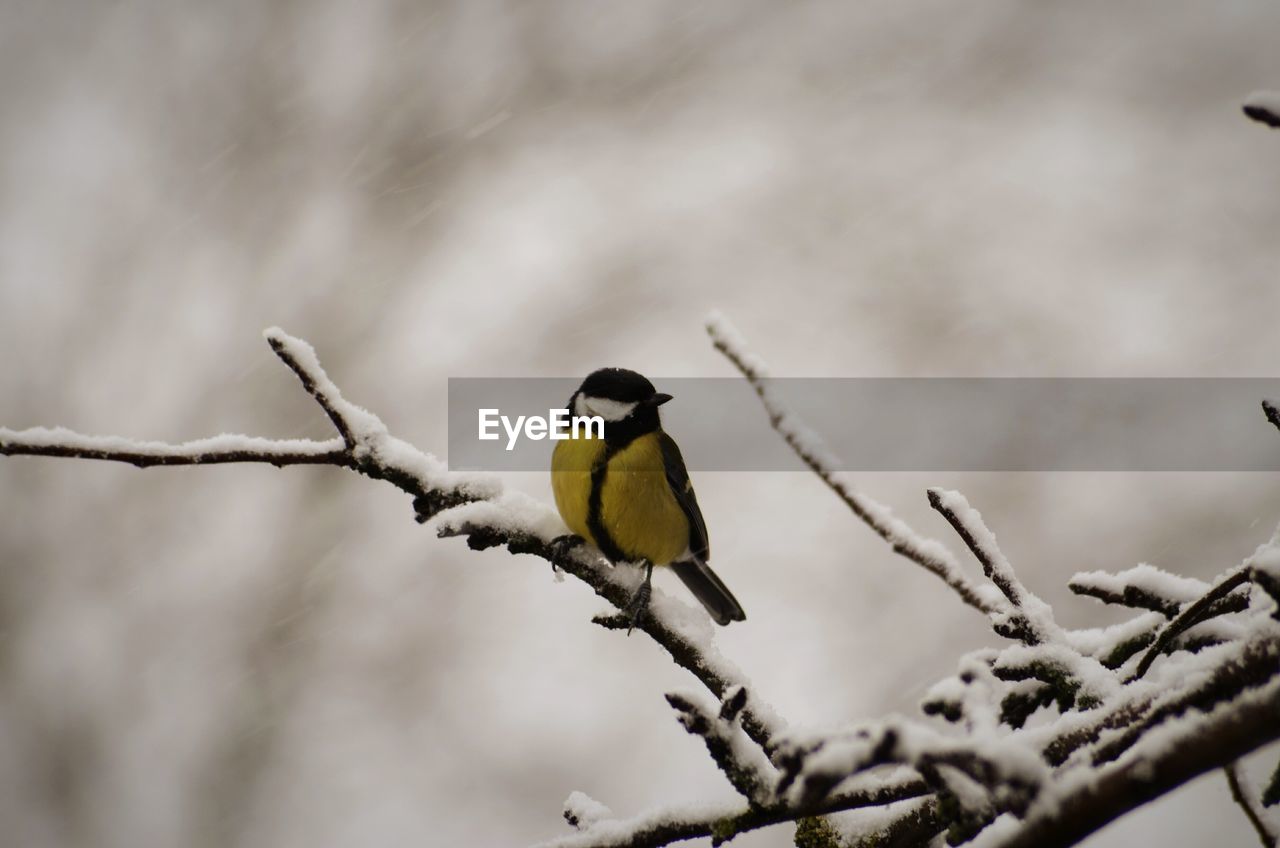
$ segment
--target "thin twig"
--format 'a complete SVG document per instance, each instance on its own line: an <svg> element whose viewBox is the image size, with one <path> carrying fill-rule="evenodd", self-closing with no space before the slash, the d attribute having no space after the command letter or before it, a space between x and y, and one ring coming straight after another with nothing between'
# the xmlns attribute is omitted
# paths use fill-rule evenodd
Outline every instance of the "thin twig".
<svg viewBox="0 0 1280 848"><path fill-rule="evenodd" d="M804 806L817 803L845 780L883 765L901 765L915 770L935 791L950 791L952 784L941 768L953 769L988 791L988 807L1021 815L1049 774L1048 767L1033 750L1016 750L1010 742L985 741L981 743L938 734L926 727L897 718L858 730L843 737L822 737L812 742L784 745L776 758L781 770L778 795L795 798Z"/></svg>
<svg viewBox="0 0 1280 848"><path fill-rule="evenodd" d="M744 377L760 399L769 417L770 424L803 463L866 525L889 544L894 552L935 574L956 592L966 604L988 615L993 615L1002 611L963 571L953 554L940 542L920 536L904 522L892 515L886 507L854 489L836 471L830 457L821 456L815 448L816 437L773 397L767 386L768 376L763 363L758 357L744 353L736 332L722 317L714 316L706 325L714 347L724 355Z"/></svg>
<svg viewBox="0 0 1280 848"><path fill-rule="evenodd" d="M681 723L689 733L702 738L712 759L736 790L753 806L764 806L771 798L776 772L760 750L742 738L742 729L735 723L746 703L746 687L736 687L731 690L718 710L707 710L694 699L681 693L667 693L666 700L677 712Z"/></svg>
<svg viewBox="0 0 1280 848"><path fill-rule="evenodd" d="M1166 625L1150 648L1145 652L1129 682L1142 678L1156 660L1173 642L1183 632L1205 619L1214 605L1250 579L1250 571L1248 567L1242 567L1232 573L1214 586L1198 600L1187 607Z"/></svg>
<svg viewBox="0 0 1280 848"><path fill-rule="evenodd" d="M1196 713L1208 713L1228 703L1243 701L1241 693L1276 685L1279 679L1275 659L1280 649L1280 639L1273 634L1255 638L1242 644L1238 654L1216 665L1206 674L1197 677L1195 685L1154 699L1136 720L1125 725L1124 729L1101 738L1091 750L1091 760L1096 767L1118 760L1151 730L1173 719ZM1257 744L1262 745L1271 737L1259 736ZM1243 754L1239 754L1216 764L1221 765ZM1276 731L1280 734L1280 721Z"/></svg>
<svg viewBox="0 0 1280 848"><path fill-rule="evenodd" d="M351 426L338 408L341 397L336 388L313 355L313 361L303 364L297 351L299 346L289 344L289 338L277 328L272 328L263 333L274 352L297 376L304 388L318 403L334 425L348 449L354 448L355 440Z"/></svg>
<svg viewBox="0 0 1280 848"><path fill-rule="evenodd" d="M948 500L959 498L958 493L933 488L926 490L930 505L945 517L980 563L986 575L1015 607L1022 608L1027 592L1009 566L1001 551L996 547L989 531L981 522L965 500L962 504L953 504ZM978 536L984 537L980 542Z"/></svg>
<svg viewBox="0 0 1280 848"><path fill-rule="evenodd" d="M1030 644L1060 641L1047 604L1025 588L997 544L994 535L982 522L980 515L959 492L931 488L926 491L930 505L950 523L981 565L985 574L1011 604L1013 611L999 632Z"/></svg>
<svg viewBox="0 0 1280 848"><path fill-rule="evenodd" d="M1068 588L1076 595L1095 598L1106 604L1157 612L1170 619L1177 614L1181 605L1175 601L1135 586L1125 584L1119 592L1107 587L1080 581L1081 575L1075 575L1068 584Z"/></svg>
<svg viewBox="0 0 1280 848"><path fill-rule="evenodd" d="M1194 581L1199 587L1194 596L1181 598L1159 593L1150 587L1118 582L1124 578L1124 573L1116 575L1103 572L1093 572L1073 575L1067 586L1074 594L1094 598L1105 603L1158 612L1167 619L1174 619L1186 605L1193 602L1209 587L1199 581ZM1248 594L1234 594L1222 599L1206 618L1243 611L1248 608Z"/></svg>
<svg viewBox="0 0 1280 848"><path fill-rule="evenodd" d="M590 827L581 832L542 843L542 848L654 848L689 839L711 837L713 846L718 846L743 833L811 816L820 816L843 811L883 806L928 795L931 789L922 781L915 779L883 784L873 789L860 789L832 794L811 807L799 807L782 801L761 807L745 807L734 813L693 815L679 819L641 816L629 821L600 821L595 833Z"/></svg>
<svg viewBox="0 0 1280 848"><path fill-rule="evenodd" d="M1280 842L1280 836L1271 832L1266 822L1259 811L1255 809L1253 804L1241 782L1238 772L1239 761L1225 765L1223 769L1233 799L1242 810L1257 834L1264 848L1275 848Z"/></svg>
<svg viewBox="0 0 1280 848"><path fill-rule="evenodd" d="M304 446L296 449L279 449L280 443L274 443L275 448L251 449L240 447L213 448L205 450L192 450L193 443L161 446L159 450L151 451L93 446L92 436L85 444L43 444L44 429L40 428L18 431L0 428L0 455L17 456L21 455L74 458L122 462L138 467L208 465L234 463L262 463L280 467L296 465L329 465L354 468L354 461L337 440L322 442L297 440L291 444L300 444Z"/></svg>

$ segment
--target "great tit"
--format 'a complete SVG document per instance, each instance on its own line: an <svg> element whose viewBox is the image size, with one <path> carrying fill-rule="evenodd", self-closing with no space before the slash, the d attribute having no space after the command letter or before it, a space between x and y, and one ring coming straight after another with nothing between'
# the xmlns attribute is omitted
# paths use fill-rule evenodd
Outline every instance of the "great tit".
<svg viewBox="0 0 1280 848"><path fill-rule="evenodd" d="M575 428L555 448L552 460L552 485L558 511L571 531L594 545L613 563L631 562L645 565L645 579L631 607L633 625L643 616L648 602L653 566L670 566L719 625L745 620L745 611L708 564L709 550L706 526L677 443L662 430L658 407L673 398L657 391L649 379L631 370L605 367L590 374L568 401L570 416L600 417L604 422L604 439L588 428Z"/></svg>

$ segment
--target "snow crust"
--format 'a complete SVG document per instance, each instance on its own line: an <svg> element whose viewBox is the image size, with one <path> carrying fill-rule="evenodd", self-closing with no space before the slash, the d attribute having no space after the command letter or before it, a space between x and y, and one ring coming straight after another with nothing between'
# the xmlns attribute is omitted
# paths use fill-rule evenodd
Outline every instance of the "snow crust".
<svg viewBox="0 0 1280 848"><path fill-rule="evenodd" d="M210 453L250 452L267 456L306 455L323 455L344 448L341 438L319 441L300 439L279 440L225 433L215 436L176 444L107 435L87 435L62 427L35 427L21 430L0 428L0 443L17 443L34 447L66 447L81 451L122 452L157 458L174 457L193 457Z"/></svg>
<svg viewBox="0 0 1280 848"><path fill-rule="evenodd" d="M1071 578L1071 585L1095 587L1105 592L1122 595L1126 587L1132 587L1149 594L1181 604L1192 602L1209 590L1210 586L1203 581L1170 573L1148 563L1142 563L1126 570L1113 573L1102 571L1079 572Z"/></svg>
<svg viewBox="0 0 1280 848"><path fill-rule="evenodd" d="M580 791L575 790L569 795L564 804L564 810L566 818L576 822L579 829L586 829L599 822L613 817L613 812L606 806Z"/></svg>

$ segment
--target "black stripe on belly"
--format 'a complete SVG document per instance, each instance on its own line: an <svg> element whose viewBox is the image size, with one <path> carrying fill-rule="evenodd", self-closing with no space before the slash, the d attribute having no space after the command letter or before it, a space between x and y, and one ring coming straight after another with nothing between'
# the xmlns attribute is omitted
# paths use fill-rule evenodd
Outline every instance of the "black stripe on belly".
<svg viewBox="0 0 1280 848"><path fill-rule="evenodd" d="M610 561L615 563L628 561L628 557L620 550L605 527L601 516L602 506L602 490L608 471L609 460L621 447L616 445L606 445L606 449L597 464L592 468L591 485L588 507L587 525L600 550Z"/></svg>

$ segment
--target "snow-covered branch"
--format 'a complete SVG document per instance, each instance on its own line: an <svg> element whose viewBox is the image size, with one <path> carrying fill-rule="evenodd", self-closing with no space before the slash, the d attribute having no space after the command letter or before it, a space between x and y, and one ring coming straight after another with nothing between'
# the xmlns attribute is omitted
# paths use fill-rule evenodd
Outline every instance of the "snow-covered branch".
<svg viewBox="0 0 1280 848"><path fill-rule="evenodd" d="M1115 573L1100 571L1076 573L1068 583L1068 588L1076 594L1095 598L1105 603L1158 612L1168 619L1175 617L1185 605L1196 600L1209 590L1210 586L1202 581L1173 574L1151 565L1144 563L1129 569ZM1242 611L1247 605L1247 595L1233 594L1223 599L1222 613Z"/></svg>
<svg viewBox="0 0 1280 848"><path fill-rule="evenodd" d="M948 521L978 560L997 593L994 598L969 581L946 549L880 517L889 513L852 489L817 436L776 400L768 384L765 368L721 317L708 324L713 340L757 391L774 427L800 458L859 516L900 553L939 575L967 601L991 616L997 632L1022 644L976 652L961 660L961 673L933 687L922 704L923 711L964 729L960 737L940 735L922 724L897 719L850 731L778 739L773 759L780 769L779 795L815 804L866 771L889 764L912 768L935 791L934 823L956 843L974 838L986 845L1038 844L1021 836L1028 824L1078 832L1057 844L1069 845L1124 811L1099 802L1089 791L1096 772L1103 772L1130 809L1150 797L1137 777L1112 766L1161 756L1169 761L1158 792L1165 792L1209 768L1226 765L1232 744L1252 750L1280 734L1280 729L1261 726L1280 673L1280 644L1261 598L1270 595L1272 614L1280 603L1280 549L1276 539L1258 550L1248 567L1213 586L1143 566L1115 575L1093 572L1072 578L1073 591L1144 611L1128 622L1086 631L1063 630L1049 606L1023 585L979 514L960 493L929 490L929 501ZM1141 680L1158 656L1179 655L1155 687ZM1056 816L1058 804L1078 804L1081 813L1068 829ZM1056 708L1060 716L1033 729L1023 729L1033 712ZM1199 711L1225 715L1220 726L1198 720ZM1262 403L1267 419L1280 426L1275 404ZM1240 614L1247 620L1218 623L1216 619ZM1246 586L1250 581L1265 592L1251 597Z"/></svg>
<svg viewBox="0 0 1280 848"><path fill-rule="evenodd" d="M530 554L543 558L557 568L583 581L620 611L627 610L642 576L639 569L611 566L583 544L564 544L563 527L548 507L519 493L508 493L489 500L470 502L440 515L437 532L441 538L462 536L475 551L504 545L512 554ZM705 615L654 588L645 616L633 626L651 637L668 652L677 665L691 672L716 698L723 698L737 687L747 687L745 675L715 649L711 622ZM781 722L766 704L747 704L739 716L743 732L763 749L767 749L774 734L781 729ZM613 617L596 618L608 626Z"/></svg>
<svg viewBox="0 0 1280 848"><path fill-rule="evenodd" d="M62 457L119 461L139 467L195 465L254 462L266 463L279 467L290 465L334 465L350 467L348 452L340 438L323 441L303 440L273 440L234 434L228 434L176 444L126 439L121 437L85 435L62 427L35 427L22 430L0 428L0 454Z"/></svg>
<svg viewBox="0 0 1280 848"><path fill-rule="evenodd" d="M668 693L665 698L676 711L682 725L692 734L702 738L710 755L735 789L753 806L763 806L770 801L777 775L775 770L764 753L745 736L738 722L749 696L746 687L734 686L716 709L707 709L694 694Z"/></svg>
<svg viewBox="0 0 1280 848"><path fill-rule="evenodd" d="M1080 758L1065 766L1057 787L1035 803L1022 822L996 822L991 837L980 844L1002 848L1055 848L1072 845L1112 820L1210 770L1214 770L1280 737L1280 673L1276 672L1280 654L1280 635L1273 630L1237 651L1202 683L1161 700L1117 740L1097 745L1088 759Z"/></svg>
<svg viewBox="0 0 1280 848"><path fill-rule="evenodd" d="M588 548L564 544L567 530L553 508L519 493L505 492L495 476L450 472L440 460L391 435L378 416L346 400L321 366L313 346L275 327L263 332L274 353L290 368L336 428L339 437L328 441L278 440L227 434L179 444L141 441L112 436L87 436L64 428L0 429L0 454L72 457L125 462L139 467L244 462L284 465L330 465L353 470L371 478L388 481L411 496L420 523L439 516L439 536L465 536L473 550L505 545L511 552L537 555L584 582L619 610L626 609L634 593L637 569L613 568ZM660 644L680 666L694 674L718 699L747 681L740 671L720 655L713 644L711 623L701 613L655 590L648 614L638 627ZM755 701L740 714L741 730L763 747L781 724L765 704Z"/></svg>
<svg viewBox="0 0 1280 848"><path fill-rule="evenodd" d="M1032 645L1061 640L1061 634L1052 617L1052 610L1040 599L1025 589L1017 577L1011 565L1000 550L994 535L982 521L981 514L958 492L930 488L927 493L930 504L949 522L980 563L985 574L1007 600L1012 610L1006 615L997 617L997 631Z"/></svg>
<svg viewBox="0 0 1280 848"><path fill-rule="evenodd" d="M770 826L851 810L886 807L926 796L930 789L922 780L908 777L866 781L865 785L830 794L819 803L804 808L782 799L762 806L740 805L671 807L659 809L630 818L599 818L580 828L579 832L539 844L537 848L655 848L679 841L710 836L713 846L719 846L740 834ZM569 800L580 805L581 793L574 793ZM914 808L903 812L905 817L913 816Z"/></svg>
<svg viewBox="0 0 1280 848"><path fill-rule="evenodd" d="M1210 616L1215 606L1224 604L1233 591L1249 581L1251 573L1247 567L1243 567L1230 574L1194 602L1187 605L1160 633L1151 646L1142 656L1134 673L1134 679L1144 676L1156 659L1169 648L1175 639L1187 630Z"/></svg>
<svg viewBox="0 0 1280 848"><path fill-rule="evenodd" d="M967 575L952 552L940 542L921 536L887 507L857 490L847 475L837 470L839 462L829 451L819 436L787 409L772 390L767 366L760 357L748 351L745 340L733 325L722 314L714 313L707 320L706 329L714 345L746 379L762 402L773 428L796 454L840 499L857 517L890 545L894 552L923 567L940 578L956 592L965 603L989 615L1004 612L1003 600L987 587L976 583Z"/></svg>

